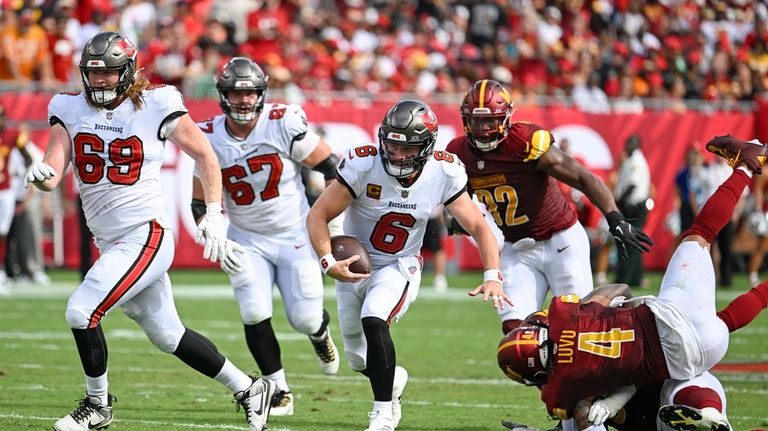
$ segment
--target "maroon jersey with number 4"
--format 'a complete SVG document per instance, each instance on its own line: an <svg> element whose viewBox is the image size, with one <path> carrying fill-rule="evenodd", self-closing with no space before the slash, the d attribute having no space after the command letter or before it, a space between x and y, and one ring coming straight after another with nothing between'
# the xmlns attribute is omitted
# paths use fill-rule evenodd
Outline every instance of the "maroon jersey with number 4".
<svg viewBox="0 0 768 431"><path fill-rule="evenodd" d="M555 233L571 226L576 222L577 216L558 188L557 181L542 171L535 169L539 158L547 152L554 141L550 132L535 124L524 122L513 122L507 136L494 151L483 153L472 147L466 135L454 139L447 145L447 151L454 153L464 162L469 179L468 190L486 205L504 235L506 241L514 242L526 237L538 240L548 239Z"/></svg>
<svg viewBox="0 0 768 431"><path fill-rule="evenodd" d="M541 396L551 415L564 419L570 417L576 403L586 397L603 395L619 387L632 384L641 385L645 383L666 380L669 376L665 358L661 347L654 315L646 305L630 308L620 308L606 307L595 302L581 303L575 294L554 298L549 308L549 339L558 345L547 378L547 382L542 388Z"/></svg>

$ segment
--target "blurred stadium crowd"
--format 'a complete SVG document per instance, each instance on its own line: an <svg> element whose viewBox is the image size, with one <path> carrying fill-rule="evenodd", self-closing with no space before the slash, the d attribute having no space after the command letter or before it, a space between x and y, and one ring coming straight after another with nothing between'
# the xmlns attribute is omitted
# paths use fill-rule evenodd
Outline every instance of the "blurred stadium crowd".
<svg viewBox="0 0 768 431"><path fill-rule="evenodd" d="M100 30L121 30L140 47L140 65L153 82L176 84L190 96L203 95L212 87L211 78L220 65L235 54L248 56L263 66L270 77L270 88L290 87L299 90L381 93L414 93L422 97L462 92L475 80L489 77L505 83L519 99L547 96L571 100L582 110L592 112L638 112L648 100L663 100L667 109L685 110L684 98L731 103L751 100L768 86L768 8L765 1L653 0L512 0L483 1L419 0L398 1L368 0L3 0L0 36L0 86L19 88L19 83L46 88L79 84L80 76L76 67L83 44Z"/></svg>

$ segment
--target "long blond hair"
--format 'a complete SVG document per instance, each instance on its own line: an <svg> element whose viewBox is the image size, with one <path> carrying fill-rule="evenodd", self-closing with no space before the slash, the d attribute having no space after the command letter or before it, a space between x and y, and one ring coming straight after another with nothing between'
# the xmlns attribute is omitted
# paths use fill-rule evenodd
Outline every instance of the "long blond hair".
<svg viewBox="0 0 768 431"><path fill-rule="evenodd" d="M143 91L150 86L150 83L146 77L137 74L137 78L131 86L127 89L125 93L127 98L130 98L137 110L142 109L146 104L142 96Z"/></svg>

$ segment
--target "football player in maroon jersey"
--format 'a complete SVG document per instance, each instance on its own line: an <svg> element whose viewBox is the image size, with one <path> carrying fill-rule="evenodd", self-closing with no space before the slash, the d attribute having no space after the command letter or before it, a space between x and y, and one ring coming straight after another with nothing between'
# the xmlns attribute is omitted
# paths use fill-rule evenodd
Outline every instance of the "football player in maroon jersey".
<svg viewBox="0 0 768 431"><path fill-rule="evenodd" d="M656 428L656 419L660 406L666 404L682 404L698 410L720 406L724 415L725 400L724 391L721 384L710 373L704 373L699 378L682 383L677 381L653 382L642 386L633 391L608 394L592 399L586 399L577 404L574 410L574 417L581 430L601 423L621 431L643 431ZM754 320L764 309L768 308L768 280L740 295L716 314L727 326L730 333L734 332L744 327ZM547 310L542 310L527 317L524 321L523 325L549 325ZM525 424L504 420L501 425L514 431L539 431ZM624 292L615 289L610 296L605 292L606 286L594 290L592 296L599 294L611 299L617 294L628 295ZM590 298L583 298L582 302L588 302ZM691 419L700 423L702 419Z"/></svg>
<svg viewBox="0 0 768 431"><path fill-rule="evenodd" d="M707 201L670 260L662 282L658 298L647 298L645 303L633 308L613 307L617 303L593 294L594 300L582 302L575 294L554 298L548 310L549 326L522 326L507 334L509 352L504 367L508 377L523 383L541 386L542 398L552 416L570 419L579 400L609 393L625 386L637 386L669 379L684 381L699 377L723 358L728 346L728 333L732 326L727 319L715 319L715 277L709 253L710 244L720 229L727 223L740 196L754 173L759 174L768 154L764 145L757 142L747 142L728 136L713 138L707 145L707 150L727 159L734 172ZM686 417L694 421L707 421L711 430L726 431L731 428L716 407L698 410L686 404L663 406L659 411L659 419L671 429L686 429L686 422L678 419Z"/></svg>
<svg viewBox="0 0 768 431"><path fill-rule="evenodd" d="M619 249L626 258L629 248L645 253L653 243L647 234L629 225L618 210L610 190L600 179L554 145L553 135L543 127L527 122L512 122L514 107L509 93L498 81L484 79L476 82L465 95L461 107L465 135L451 140L446 150L455 154L464 162L469 179L468 191L484 203L504 235L506 244L501 255L501 271L507 281L504 285L505 293L515 301L515 306L499 310L502 321L502 329L505 334L518 326L524 317L540 308L549 288L556 296L570 294L585 296L593 287L588 238L576 215L558 188L558 180L583 192L605 215Z"/></svg>

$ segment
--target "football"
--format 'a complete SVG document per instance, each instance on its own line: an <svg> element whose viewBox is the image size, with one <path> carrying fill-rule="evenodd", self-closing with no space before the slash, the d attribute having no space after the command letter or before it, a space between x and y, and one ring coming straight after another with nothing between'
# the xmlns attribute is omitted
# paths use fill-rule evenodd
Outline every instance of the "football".
<svg viewBox="0 0 768 431"><path fill-rule="evenodd" d="M331 237L332 255L337 261L347 259L355 255L359 255L360 259L352 263L349 268L351 272L358 274L368 274L371 270L371 263L369 255L363 244L358 240L350 236L342 235Z"/></svg>

